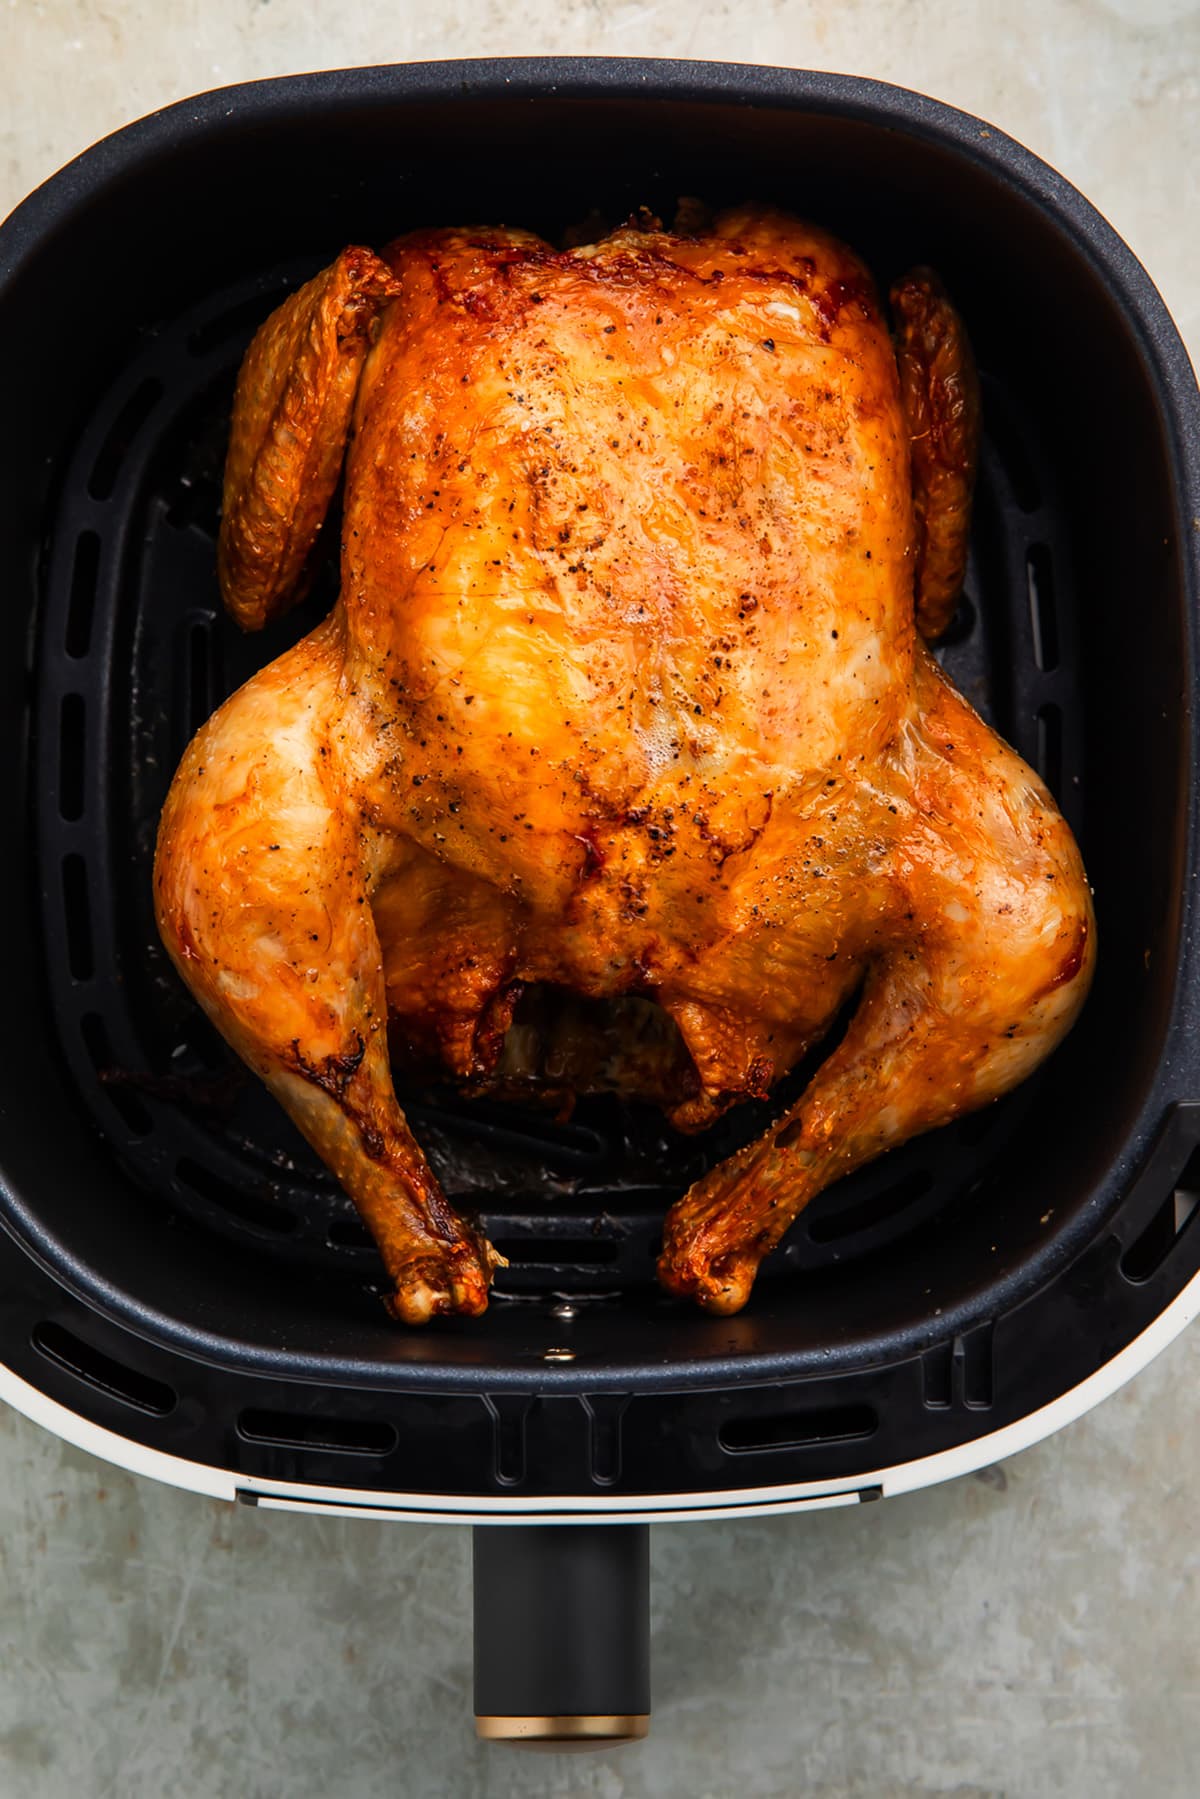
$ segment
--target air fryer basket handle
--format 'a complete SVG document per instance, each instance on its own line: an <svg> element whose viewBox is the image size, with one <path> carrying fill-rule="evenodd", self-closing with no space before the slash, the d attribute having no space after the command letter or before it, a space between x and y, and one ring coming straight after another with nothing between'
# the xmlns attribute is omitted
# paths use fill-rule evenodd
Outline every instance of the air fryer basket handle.
<svg viewBox="0 0 1200 1799"><path fill-rule="evenodd" d="M646 1524L477 1526L474 1530L475 1711L478 1732L483 1737L530 1743L614 1743L646 1735L650 1709L649 1592L649 1528Z"/></svg>

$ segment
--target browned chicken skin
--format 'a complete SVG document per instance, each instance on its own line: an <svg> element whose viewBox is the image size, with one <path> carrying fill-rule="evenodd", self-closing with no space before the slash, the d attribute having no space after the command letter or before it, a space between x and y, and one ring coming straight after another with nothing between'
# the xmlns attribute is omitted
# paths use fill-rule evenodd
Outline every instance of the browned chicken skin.
<svg viewBox="0 0 1200 1799"><path fill-rule="evenodd" d="M227 606L252 629L295 600L349 434L340 599L325 623L232 696L189 746L162 816L156 874L160 930L191 991L340 1178L380 1245L401 1319L484 1310L495 1254L443 1198L392 1092L387 1024L467 1086L520 1083L513 1005L532 983L602 1002L642 1046L592 1055L694 1130L743 1097L765 1095L858 993L850 1029L801 1097L763 1136L684 1194L667 1218L660 1279L718 1313L745 1303L759 1262L813 1195L869 1157L1000 1095L1027 1074L1069 1029L1087 990L1095 950L1088 890L1075 843L1044 786L947 683L916 632L943 629L961 586L977 428L975 382L961 325L931 275L919 272L895 289L896 351L864 268L835 239L779 213L746 209L688 236L630 228L568 253L510 229L419 232L376 255L351 248L267 321L242 365L226 479L220 562ZM646 1030L649 998L674 1025Z"/></svg>

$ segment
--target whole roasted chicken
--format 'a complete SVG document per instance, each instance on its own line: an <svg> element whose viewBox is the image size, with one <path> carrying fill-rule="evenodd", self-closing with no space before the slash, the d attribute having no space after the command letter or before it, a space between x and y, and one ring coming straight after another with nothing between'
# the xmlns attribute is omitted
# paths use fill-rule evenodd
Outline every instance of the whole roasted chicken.
<svg viewBox="0 0 1200 1799"><path fill-rule="evenodd" d="M963 576L977 431L977 388L964 331L933 275L919 270L892 289L890 330L865 267L833 237L780 213L748 207L668 233L644 217L595 243L562 251L518 229L423 230L382 252L350 247L262 325L241 367L228 455L219 560L226 607L253 630L296 600L346 457L340 597L326 621L227 700L187 749L162 816L155 875L159 926L177 967L208 1015L272 1091L344 1186L380 1246L400 1320L483 1311L497 1254L447 1203L395 1099L389 1043L437 1063L470 1090L612 1086L658 1101L677 1128L696 1132L745 1096L765 1097L853 1000L849 1027L801 1097L759 1138L684 1193L666 1218L660 1281L719 1314L744 1305L760 1262L814 1194L870 1157L993 1099L1027 1075L1067 1031L1086 995L1095 951L1088 887L1074 841L1043 783L949 685L924 644L948 624Z"/></svg>

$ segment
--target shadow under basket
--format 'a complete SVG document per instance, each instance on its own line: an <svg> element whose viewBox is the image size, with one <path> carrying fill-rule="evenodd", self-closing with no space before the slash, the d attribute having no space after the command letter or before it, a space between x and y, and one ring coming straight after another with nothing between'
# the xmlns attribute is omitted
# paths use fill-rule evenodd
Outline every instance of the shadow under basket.
<svg viewBox="0 0 1200 1799"><path fill-rule="evenodd" d="M1200 1065L1195 964L1197 394L1185 353L1154 288L1122 243L1071 187L1000 133L913 94L836 76L672 63L516 62L349 71L229 89L154 116L100 144L27 200L0 233L0 361L7 416L0 453L3 824L17 866L0 893L0 948L10 1023L0 1050L0 1357L13 1377L74 1416L261 1498L273 1484L463 1516L672 1509L800 1496L823 1483L869 1497L886 1471L984 1440L1074 1390L1148 1329L1196 1275ZM383 1313L381 1267L348 1202L255 1081L245 1078L176 980L154 933L149 876L158 811L184 744L220 699L321 617L337 587L333 548L300 615L246 639L220 613L213 565L221 473L235 370L252 332L282 296L352 241L377 243L418 224L503 220L555 236L592 209L614 222L643 205L669 218L683 194L772 201L828 225L862 252L882 285L916 262L936 266L967 320L983 375L985 435L966 598L938 655L970 700L1047 779L1078 836L1095 890L1101 952L1092 997L1065 1046L1020 1090L987 1111L893 1153L814 1202L768 1265L743 1315L707 1318L657 1292L652 1269L664 1211L693 1177L763 1124L771 1108L745 1107L702 1140L675 1137L655 1113L605 1097L582 1101L569 1122L414 1086L404 1103L447 1186L510 1258L487 1317L406 1332Z"/></svg>

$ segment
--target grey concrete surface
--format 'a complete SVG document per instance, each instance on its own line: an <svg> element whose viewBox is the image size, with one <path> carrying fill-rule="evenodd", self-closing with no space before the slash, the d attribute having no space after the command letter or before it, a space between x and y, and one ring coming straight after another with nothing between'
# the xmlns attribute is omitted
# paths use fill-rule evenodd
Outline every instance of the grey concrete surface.
<svg viewBox="0 0 1200 1799"><path fill-rule="evenodd" d="M0 1418L0 1799L268 1799L499 1798L529 1794L705 1799L887 1796L1192 1795L1200 1785L1200 1550L1194 1524L1200 1441L1194 1426L1200 1330L1097 1412L1001 1469L854 1514L658 1529L655 1540L656 1721L650 1743L602 1757L536 1758L475 1744L469 1724L469 1542L463 1530L258 1516L136 1480L67 1447L11 1413ZM1149 264L1194 350L1200 342L1200 9L1184 0L1008 0L1004 6L892 0L510 0L363 0L352 9L322 0L7 0L0 10L0 211L100 134L189 91L263 74L381 60L538 51L673 54L837 68L901 81L979 112L1031 144L1084 188Z"/></svg>

